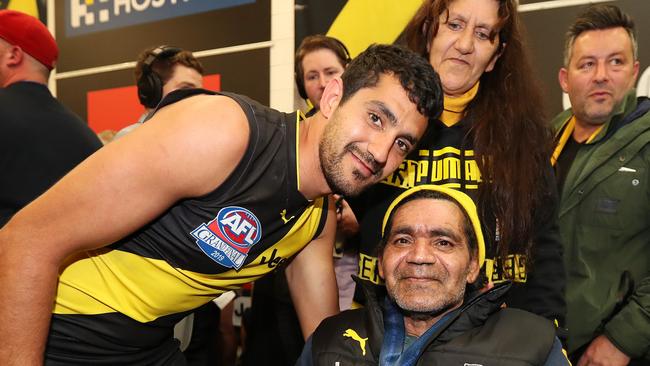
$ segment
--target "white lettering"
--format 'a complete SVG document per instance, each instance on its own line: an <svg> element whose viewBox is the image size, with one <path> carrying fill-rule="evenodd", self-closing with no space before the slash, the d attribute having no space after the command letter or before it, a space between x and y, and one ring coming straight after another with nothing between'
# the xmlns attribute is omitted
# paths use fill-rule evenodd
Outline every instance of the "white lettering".
<svg viewBox="0 0 650 366"><path fill-rule="evenodd" d="M109 21L110 16L109 15L109 10L105 9L103 9L99 11L99 20L101 23L105 23Z"/></svg>
<svg viewBox="0 0 650 366"><path fill-rule="evenodd" d="M163 6L165 4L165 0L152 0L151 5L151 6L155 8L159 8Z"/></svg>
<svg viewBox="0 0 650 366"><path fill-rule="evenodd" d="M130 0L114 0L114 14L117 16L121 15L120 14L120 7L124 7L125 11L124 10L125 14L129 14L131 11L131 5Z"/></svg>
<svg viewBox="0 0 650 366"><path fill-rule="evenodd" d="M207 226L204 225L194 230L191 234L196 238L213 248L218 252L212 252L211 256L220 260L224 259L224 255L239 268L247 256L241 253L234 248L233 248L228 244L224 242L207 228Z"/></svg>
<svg viewBox="0 0 650 366"><path fill-rule="evenodd" d="M204 226L202 228L201 226L200 231L199 231L194 234L195 237L209 244L209 242L213 241L216 236L208 229Z"/></svg>
<svg viewBox="0 0 650 366"><path fill-rule="evenodd" d="M245 238L246 243L250 244L248 245L253 245L254 243L254 236L257 230L255 227L251 227L251 228L247 233L246 237Z"/></svg>
<svg viewBox="0 0 650 366"><path fill-rule="evenodd" d="M252 224L247 220L241 220L236 232L238 235L244 233L246 233L250 230L249 229L253 228Z"/></svg>
<svg viewBox="0 0 650 366"><path fill-rule="evenodd" d="M134 10L140 12L146 10L149 6L151 2L151 0L145 0L141 3L138 2L138 0L132 0L131 4Z"/></svg>
<svg viewBox="0 0 650 366"><path fill-rule="evenodd" d="M73 28L77 28L81 26L81 20L83 17L84 25L90 25L94 24L94 14L91 12L89 12L86 5L81 3L84 0L72 0L71 3L71 10L70 8L71 16L71 25Z"/></svg>
<svg viewBox="0 0 650 366"><path fill-rule="evenodd" d="M221 224L229 227L234 233L238 235L241 234L241 231L237 231L240 225L241 217L238 215L234 214L230 216L225 218L220 221Z"/></svg>

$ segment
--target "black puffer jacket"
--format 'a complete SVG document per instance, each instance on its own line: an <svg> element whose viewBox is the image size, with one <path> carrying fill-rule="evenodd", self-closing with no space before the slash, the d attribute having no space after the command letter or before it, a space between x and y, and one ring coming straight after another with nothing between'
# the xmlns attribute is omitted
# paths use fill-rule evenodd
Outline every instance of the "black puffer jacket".
<svg viewBox="0 0 650 366"><path fill-rule="evenodd" d="M510 285L506 283L498 286L485 293L467 296L464 304L456 315L446 320L437 333L432 334L417 364L426 365L545 365L556 339L554 326L544 318L518 309L501 309L501 305ZM358 285L362 286L368 301L365 308L347 311L323 321L311 338L311 358L314 365L377 365L384 335L384 326L382 308L383 300L386 295L384 287L375 285L368 281L357 280Z"/></svg>

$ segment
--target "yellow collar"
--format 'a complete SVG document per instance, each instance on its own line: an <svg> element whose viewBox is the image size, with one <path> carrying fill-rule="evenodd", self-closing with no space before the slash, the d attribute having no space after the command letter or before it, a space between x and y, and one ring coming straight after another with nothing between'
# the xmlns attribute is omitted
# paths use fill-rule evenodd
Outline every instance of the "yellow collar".
<svg viewBox="0 0 650 366"><path fill-rule="evenodd" d="M554 167L562 151L568 140L572 135L575 128L576 119L574 114L567 123L564 129L561 134L556 147L555 148L551 158L551 163ZM587 144L591 143L604 127L606 125L604 124L591 134L591 136L583 143Z"/></svg>
<svg viewBox="0 0 650 366"><path fill-rule="evenodd" d="M473 100L477 93L479 88L479 82L478 82L464 94L458 97L452 97L444 96L444 109L440 119L448 128L459 122L462 118L467 105Z"/></svg>

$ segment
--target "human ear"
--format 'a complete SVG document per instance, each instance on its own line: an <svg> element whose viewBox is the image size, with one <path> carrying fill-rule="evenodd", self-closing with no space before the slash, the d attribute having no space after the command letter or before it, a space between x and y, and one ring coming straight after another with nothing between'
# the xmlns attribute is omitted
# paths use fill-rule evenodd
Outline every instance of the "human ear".
<svg viewBox="0 0 650 366"><path fill-rule="evenodd" d="M478 265L478 262L476 258L472 258L472 260L470 261L467 275L466 280L468 284L474 283L478 277L478 276L480 269ZM476 253L476 256L478 256L478 253Z"/></svg>
<svg viewBox="0 0 650 366"><path fill-rule="evenodd" d="M633 67L634 69L633 84L636 84L637 79L639 71L640 65L639 61L638 60L634 62Z"/></svg>
<svg viewBox="0 0 650 366"><path fill-rule="evenodd" d="M5 61L8 66L12 66L19 65L23 60L24 56L24 52L19 46L11 45L9 48L7 54L6 52L7 57L6 57Z"/></svg>
<svg viewBox="0 0 650 366"><path fill-rule="evenodd" d="M343 83L341 77L337 77L330 80L325 88L321 97L320 105L320 109L321 113L325 118L329 118L337 107L340 100L342 96L343 90Z"/></svg>
<svg viewBox="0 0 650 366"><path fill-rule="evenodd" d="M559 70L558 75L558 80L563 92L568 93L568 70L563 67Z"/></svg>
<svg viewBox="0 0 650 366"><path fill-rule="evenodd" d="M486 67L485 71L483 72L489 72L493 70L496 63L499 58L503 53L507 45L504 41L501 48L496 52L495 53L490 61Z"/></svg>

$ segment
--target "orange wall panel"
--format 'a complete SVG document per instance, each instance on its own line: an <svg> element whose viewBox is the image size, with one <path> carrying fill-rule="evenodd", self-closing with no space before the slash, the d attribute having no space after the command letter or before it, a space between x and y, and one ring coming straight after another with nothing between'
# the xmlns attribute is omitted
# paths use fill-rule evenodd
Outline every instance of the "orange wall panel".
<svg viewBox="0 0 650 366"><path fill-rule="evenodd" d="M124 127L134 123L138 120L144 111L144 107L139 103L136 86L122 87L90 91L87 94L87 102L88 124L96 133L106 130L113 130L118 131ZM219 73L212 75L204 76L203 81L205 89L217 91L221 91L221 78Z"/></svg>

